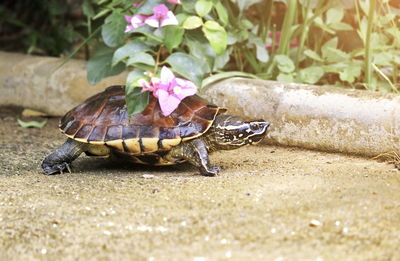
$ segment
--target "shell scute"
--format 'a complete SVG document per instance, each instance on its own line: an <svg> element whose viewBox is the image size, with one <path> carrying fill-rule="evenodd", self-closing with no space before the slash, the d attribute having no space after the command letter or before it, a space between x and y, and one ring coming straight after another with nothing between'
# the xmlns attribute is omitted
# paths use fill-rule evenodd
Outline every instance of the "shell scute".
<svg viewBox="0 0 400 261"><path fill-rule="evenodd" d="M122 137L125 139L131 139L138 138L139 134L139 126L129 125L125 126L123 126L122 133Z"/></svg>
<svg viewBox="0 0 400 261"><path fill-rule="evenodd" d="M91 132L93 128L93 125L89 124L85 124L87 125L83 125L79 130L74 137L76 138L85 139L88 137Z"/></svg>
<svg viewBox="0 0 400 261"><path fill-rule="evenodd" d="M94 128L87 139L89 142L93 142L93 141L97 142L104 141L105 136L107 128L107 126L101 125L97 126L94 127Z"/></svg>
<svg viewBox="0 0 400 261"><path fill-rule="evenodd" d="M108 142L109 141L117 140L122 139L122 126L120 125L115 125L113 126L108 126L107 131L105 136L104 141Z"/></svg>
<svg viewBox="0 0 400 261"><path fill-rule="evenodd" d="M163 116L157 99L150 95L149 103L143 112L128 117L128 114L125 102L125 90L124 86L110 86L105 91L88 98L85 102L71 110L61 119L60 126L61 131L69 137L84 142L96 144L105 144L121 152L136 155L166 150L170 149L178 144L183 140L187 140L195 138L203 134L209 129L217 114L224 111L224 109L208 103L197 96L190 96L184 99L175 111L167 117Z"/></svg>
<svg viewBox="0 0 400 261"><path fill-rule="evenodd" d="M80 128L81 125L80 121L75 121L77 120L70 122L70 124L67 124L65 134L68 135L75 135Z"/></svg>

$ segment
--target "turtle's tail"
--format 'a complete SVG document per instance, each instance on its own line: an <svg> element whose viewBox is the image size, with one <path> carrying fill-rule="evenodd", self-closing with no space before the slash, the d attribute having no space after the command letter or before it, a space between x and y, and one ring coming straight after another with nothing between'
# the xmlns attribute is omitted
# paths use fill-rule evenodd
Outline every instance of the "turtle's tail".
<svg viewBox="0 0 400 261"><path fill-rule="evenodd" d="M77 158L84 150L85 144L76 141L72 139L68 138L66 142L45 158L42 163L41 166L45 173L45 174L50 175L58 173L62 173L65 169L69 172L71 172L70 166L69 166L71 162Z"/></svg>

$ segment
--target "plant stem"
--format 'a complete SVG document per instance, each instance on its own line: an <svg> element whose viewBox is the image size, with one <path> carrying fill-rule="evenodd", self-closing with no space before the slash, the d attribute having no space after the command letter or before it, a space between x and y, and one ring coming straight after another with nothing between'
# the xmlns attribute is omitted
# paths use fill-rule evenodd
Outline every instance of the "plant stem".
<svg viewBox="0 0 400 261"><path fill-rule="evenodd" d="M385 80L387 81L391 88L393 92L398 93L398 91L396 87L388 77L373 63L370 64L372 64L372 68Z"/></svg>
<svg viewBox="0 0 400 261"><path fill-rule="evenodd" d="M84 45L88 43L88 41L92 39L101 29L103 27L99 26L97 29L92 32L92 34L87 37L72 53L66 57L60 65L59 65L53 70L48 74L48 78L49 77L55 72L59 69L71 59Z"/></svg>
<svg viewBox="0 0 400 261"><path fill-rule="evenodd" d="M309 28L308 26L305 26L301 28L301 33L300 40L296 55L295 60L295 65L297 71L299 69L300 57L303 52L305 41L308 34ZM307 0L306 5L306 7L303 13L304 17L304 23L307 23L308 19L309 13L311 10L310 4L311 0Z"/></svg>
<svg viewBox="0 0 400 261"><path fill-rule="evenodd" d="M278 52L278 54L286 54L287 56L289 43L290 42L292 33L292 27L296 14L297 1L295 0L288 0L288 6L285 15L284 21L282 26L281 37Z"/></svg>
<svg viewBox="0 0 400 261"><path fill-rule="evenodd" d="M372 61L372 53L373 51L371 45L371 35L373 27L374 19L375 8L376 4L376 0L371 0L369 1L368 22L367 33L366 37L365 48L365 72L366 82L369 90L370 88L371 90L372 78L372 68L373 70ZM375 89L375 85L374 88L372 89Z"/></svg>
<svg viewBox="0 0 400 261"><path fill-rule="evenodd" d="M156 60L154 70L154 74L157 74L158 67L160 63L160 59L161 51L163 47L163 45L160 45L160 46L156 54Z"/></svg>

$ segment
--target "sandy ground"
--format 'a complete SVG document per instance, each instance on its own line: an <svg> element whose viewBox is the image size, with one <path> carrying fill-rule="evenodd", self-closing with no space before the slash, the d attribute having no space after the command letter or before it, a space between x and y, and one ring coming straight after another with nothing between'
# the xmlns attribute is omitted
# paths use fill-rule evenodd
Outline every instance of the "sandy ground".
<svg viewBox="0 0 400 261"><path fill-rule="evenodd" d="M64 142L64 137L57 130L57 119L52 119L44 129L24 129L17 126L16 121L18 114L14 109L0 107L0 260L238 260L353 260L400 260L400 173L393 165L369 159L290 148L275 147L266 145L243 148L239 150L216 153L212 155L213 162L223 167L221 174L213 178L200 176L195 169L188 165L165 167L146 167L109 159L95 159L82 156L73 165L74 173L51 176L44 176L38 164L53 149Z"/></svg>

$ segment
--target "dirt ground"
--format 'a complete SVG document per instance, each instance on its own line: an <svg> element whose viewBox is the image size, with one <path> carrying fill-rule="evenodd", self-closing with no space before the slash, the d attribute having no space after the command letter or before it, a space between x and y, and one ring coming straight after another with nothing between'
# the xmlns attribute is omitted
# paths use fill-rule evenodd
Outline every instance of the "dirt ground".
<svg viewBox="0 0 400 261"><path fill-rule="evenodd" d="M39 166L42 159L53 149L64 142L65 138L57 130L57 119L50 119L45 129L24 129L17 126L16 119L20 114L14 109L0 107L0 260L197 260L365 260L400 260L400 172L390 164L370 159L291 148L285 148L265 145L248 147L235 151L218 152L212 155L212 161L222 166L223 170L219 176L211 178L198 175L196 169L186 164L170 167L148 167L111 159L95 159L82 156L73 164L73 174L44 176Z"/></svg>

